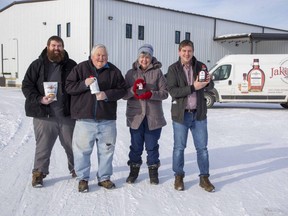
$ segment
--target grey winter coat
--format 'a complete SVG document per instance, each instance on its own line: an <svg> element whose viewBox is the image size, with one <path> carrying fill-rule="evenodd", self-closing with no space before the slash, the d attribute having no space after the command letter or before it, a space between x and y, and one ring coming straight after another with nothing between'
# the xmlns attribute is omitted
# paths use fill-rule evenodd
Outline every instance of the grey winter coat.
<svg viewBox="0 0 288 216"><path fill-rule="evenodd" d="M138 61L134 62L131 69L126 73L125 79L128 86L128 90L127 93L123 99L127 100L127 107L126 112L127 122L127 126L133 129L138 129L144 118L146 116L148 123L149 130L152 130L160 128L166 125L166 121L164 117L164 114L162 106L162 100L167 99L168 95L167 84L166 79L163 74L161 70L162 65L154 56L151 63L146 71L144 72L140 69ZM133 85L135 81L140 78L144 79L146 83L146 90L151 90L152 94L151 98L147 100L139 100L134 98Z"/></svg>

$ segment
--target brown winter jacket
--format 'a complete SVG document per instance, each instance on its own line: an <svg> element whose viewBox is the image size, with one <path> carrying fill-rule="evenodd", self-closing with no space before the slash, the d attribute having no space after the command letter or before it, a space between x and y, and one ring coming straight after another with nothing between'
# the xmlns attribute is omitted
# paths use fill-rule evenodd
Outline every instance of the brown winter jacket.
<svg viewBox="0 0 288 216"><path fill-rule="evenodd" d="M145 116L146 116L148 123L149 130L152 130L160 128L166 125L166 121L164 117L164 114L162 106L162 100L167 99L168 95L167 84L166 80L160 68L162 65L157 59L153 57L151 64L145 72L142 72L137 61L133 63L132 68L127 72L125 77L126 83L129 87L127 93L123 99L127 100L127 108L126 112L127 122L127 126L133 129L138 129ZM146 100L139 100L134 98L133 85L135 81L140 78L144 79L146 83L146 89L151 91L152 95L150 99Z"/></svg>

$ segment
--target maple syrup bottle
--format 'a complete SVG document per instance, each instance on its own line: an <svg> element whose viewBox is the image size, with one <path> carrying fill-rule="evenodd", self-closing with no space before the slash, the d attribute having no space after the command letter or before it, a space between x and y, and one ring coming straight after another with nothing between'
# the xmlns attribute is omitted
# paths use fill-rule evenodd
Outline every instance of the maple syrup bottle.
<svg viewBox="0 0 288 216"><path fill-rule="evenodd" d="M265 81L265 76L264 72L260 69L259 63L259 59L254 59L253 63L253 67L248 73L248 91L253 92L261 92L263 89Z"/></svg>
<svg viewBox="0 0 288 216"><path fill-rule="evenodd" d="M248 93L248 87L247 74L245 73L243 73L243 79L241 85L241 93Z"/></svg>
<svg viewBox="0 0 288 216"><path fill-rule="evenodd" d="M203 64L201 68L201 70L198 75L198 78L199 82L205 82L207 78L207 73L208 73L205 65Z"/></svg>

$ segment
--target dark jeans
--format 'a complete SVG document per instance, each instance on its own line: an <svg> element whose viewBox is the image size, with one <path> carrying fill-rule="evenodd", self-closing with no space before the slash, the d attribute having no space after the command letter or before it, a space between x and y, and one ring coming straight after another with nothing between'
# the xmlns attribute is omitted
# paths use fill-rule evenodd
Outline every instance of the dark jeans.
<svg viewBox="0 0 288 216"><path fill-rule="evenodd" d="M157 129L153 130L149 130L148 125L147 118L145 117L143 121L140 125L138 129L132 129L130 128L131 141L128 164L136 164L140 165L142 164L142 160L141 156L143 152L144 146L144 142L145 144L145 149L147 153L147 164L148 166L155 165L160 163L159 156L159 147L158 140L159 140L162 128Z"/></svg>

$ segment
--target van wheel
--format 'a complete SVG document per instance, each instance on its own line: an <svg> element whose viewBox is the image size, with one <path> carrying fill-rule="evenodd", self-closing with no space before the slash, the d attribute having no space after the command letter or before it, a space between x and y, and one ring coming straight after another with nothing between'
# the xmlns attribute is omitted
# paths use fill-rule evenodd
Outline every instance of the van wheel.
<svg viewBox="0 0 288 216"><path fill-rule="evenodd" d="M206 102L207 108L211 108L213 105L215 101L215 98L210 94L205 92L204 95L204 96L206 100Z"/></svg>
<svg viewBox="0 0 288 216"><path fill-rule="evenodd" d="M281 103L280 105L284 108L288 109L288 103Z"/></svg>

